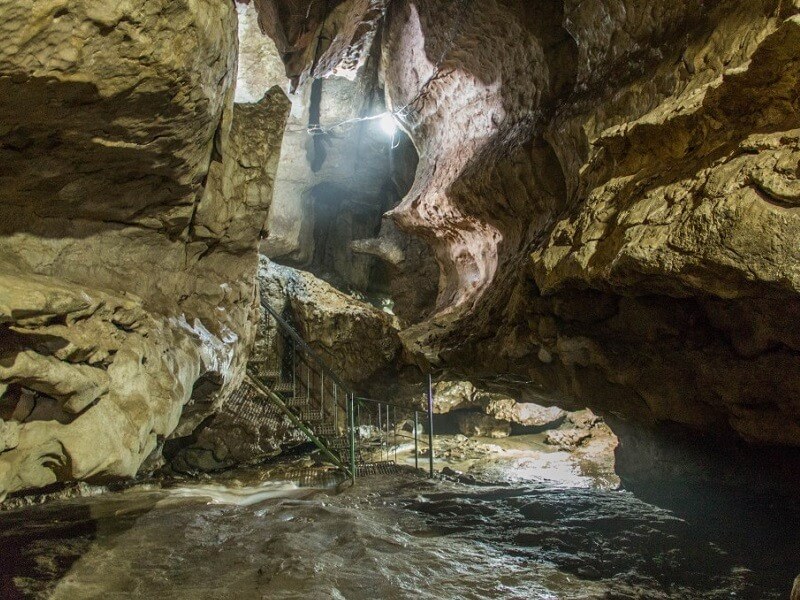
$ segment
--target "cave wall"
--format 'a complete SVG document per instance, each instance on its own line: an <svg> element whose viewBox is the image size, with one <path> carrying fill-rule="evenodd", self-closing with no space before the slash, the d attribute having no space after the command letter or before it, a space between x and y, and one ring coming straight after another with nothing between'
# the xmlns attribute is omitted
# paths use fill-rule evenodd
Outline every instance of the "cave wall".
<svg viewBox="0 0 800 600"><path fill-rule="evenodd" d="M708 445L742 444L752 452L759 446L789 450L800 446L797 255L798 117L798 32L800 5L796 0L653 2L649 0L551 0L535 3L518 0L397 0L390 2L380 36L380 76L387 104L415 145L419 158L415 182L401 203L388 214L397 226L433 247L441 273L436 313L401 332L408 355L426 368L449 368L472 380L528 400L574 408L587 405L615 419L619 430L651 431L653 439L708 438ZM312 60L294 55L293 73L321 76ZM362 243L364 250L391 256L394 246L387 240Z"/></svg>
<svg viewBox="0 0 800 600"><path fill-rule="evenodd" d="M657 3L613 1L531 7L503 1L474 7L459 19L448 14L458 3L400 2L394 5L384 50L387 92L393 106L411 105L407 127L420 150L421 168L413 190L394 214L399 223L431 238L448 279L440 292L440 316L409 331L412 343L434 362L457 365L471 372L520 372L533 379L532 394L552 390L643 423L676 422L701 431L735 434L751 442L800 446L798 423L797 276L795 189L797 185L798 63L798 7L778 2ZM546 37L533 23L539 9L561 13L560 34L551 28ZM432 323L445 324L445 333L430 337ZM439 71L433 59L444 54Z"/></svg>
<svg viewBox="0 0 800 600"><path fill-rule="evenodd" d="M266 215L288 102L278 90L247 109L233 109L233 90L237 75L237 20L233 3L210 0L155 1L136 5L85 0L55 1L4 1L0 3L0 31L5 42L0 52L0 273L0 417L0 497L17 490L75 479L101 480L134 474L180 425L182 413L200 376L213 379L218 400L239 381L255 329L257 246ZM258 139L246 135L257 126Z"/></svg>
<svg viewBox="0 0 800 600"><path fill-rule="evenodd" d="M262 246L262 252L275 260L310 271L341 289L365 292L376 287L374 269L378 261L371 255L354 253L349 245L353 240L372 238L378 234L383 213L397 203L400 196L392 180L392 139L381 130L377 120L362 120L383 112L383 104L375 84L374 66L371 73L363 67L353 79L332 76L323 80L308 80L293 94L294 106L287 128L276 183L275 195L268 222L268 235Z"/></svg>

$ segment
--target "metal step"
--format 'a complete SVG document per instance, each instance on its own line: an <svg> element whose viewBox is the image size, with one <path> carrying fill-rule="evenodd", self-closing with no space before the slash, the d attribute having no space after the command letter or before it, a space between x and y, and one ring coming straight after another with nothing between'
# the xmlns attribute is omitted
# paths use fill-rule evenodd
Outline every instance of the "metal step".
<svg viewBox="0 0 800 600"><path fill-rule="evenodd" d="M281 365L274 360L260 359L258 360L249 360L247 364L250 370L258 370L264 375L270 377L276 377L282 375ZM254 367L259 367L258 369L254 369ZM266 366L266 370L262 369Z"/></svg>
<svg viewBox="0 0 800 600"><path fill-rule="evenodd" d="M329 447L338 449L343 448L349 449L350 445L349 437L340 435L338 431L336 436L326 440L326 443ZM383 445L380 441L366 440L356 440L355 443L357 449L373 448L377 448Z"/></svg>
<svg viewBox="0 0 800 600"><path fill-rule="evenodd" d="M294 391L294 385L290 382L279 382L270 387L272 390L279 393L292 392Z"/></svg>
<svg viewBox="0 0 800 600"><path fill-rule="evenodd" d="M350 441L348 437L339 436L341 437L333 437L326 440L325 439L325 443L329 448L337 450L344 450L350 448Z"/></svg>
<svg viewBox="0 0 800 600"><path fill-rule="evenodd" d="M311 409L301 408L296 411L296 415L303 421L312 423L317 422L321 422L323 419L323 415L321 411ZM320 435L324 435L318 432L316 432Z"/></svg>
<svg viewBox="0 0 800 600"><path fill-rule="evenodd" d="M376 448L384 446L383 442L379 440L359 440L356 445L360 448Z"/></svg>
<svg viewBox="0 0 800 600"><path fill-rule="evenodd" d="M337 427L333 425L328 425L320 424L314 426L313 429L314 433L318 436L325 437L331 437L339 435L339 432Z"/></svg>
<svg viewBox="0 0 800 600"><path fill-rule="evenodd" d="M274 359L270 359L263 358L259 359L252 359L248 360L248 364L251 365L255 365L272 364L276 363Z"/></svg>
<svg viewBox="0 0 800 600"><path fill-rule="evenodd" d="M402 467L398 466L394 461L380 461L376 462L359 464L356 468L358 476L381 475L392 475L406 471Z"/></svg>
<svg viewBox="0 0 800 600"><path fill-rule="evenodd" d="M298 397L292 396L292 397L285 399L284 402L287 407L296 408L304 408L311 406L310 400L302 396Z"/></svg>

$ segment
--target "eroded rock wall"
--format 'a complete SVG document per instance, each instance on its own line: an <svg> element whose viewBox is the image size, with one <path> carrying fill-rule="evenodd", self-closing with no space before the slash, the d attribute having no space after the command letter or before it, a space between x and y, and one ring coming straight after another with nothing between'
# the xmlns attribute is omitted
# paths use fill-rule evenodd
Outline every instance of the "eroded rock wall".
<svg viewBox="0 0 800 600"><path fill-rule="evenodd" d="M439 279L438 267L428 246L381 217L400 202L414 180L418 157L412 143L402 131L387 131L381 117L386 111L379 71L381 23L390 3L383 0L348 0L336 3L305 3L288 0L255 2L263 29L273 36L294 82L293 109L286 131L274 197L262 252L272 259L313 273L346 292L357 291L375 300L391 296L395 313L406 322L417 322L432 312Z"/></svg>
<svg viewBox="0 0 800 600"><path fill-rule="evenodd" d="M236 17L232 3L204 0L157 1L138 4L72 0L0 2L0 31L5 42L0 52L0 268L4 282L0 295L0 404L4 428L0 465L0 494L72 479L97 479L134 475L144 460L175 430L199 376L214 379L218 398L239 379L255 329L257 244L266 216L287 102L278 92L250 108L234 111L232 102L237 60ZM242 135L255 125L262 131L259 141Z"/></svg>
<svg viewBox="0 0 800 600"><path fill-rule="evenodd" d="M522 8L511 1L471 7L460 19L447 15L458 3L400 2L395 6L384 49L387 92L394 106L408 106L408 126L422 157L416 186L395 213L399 222L432 238L447 276L440 317L409 332L421 336L411 341L434 362L476 366L478 371L522 372L532 377L534 396L551 390L643 422L671 421L709 432L733 431L749 441L799 446L797 325L792 317L797 301L796 215L792 198L797 181L798 7L775 1L662 4L611 1ZM561 15L549 39L532 22L538 9ZM428 336L432 323L446 324L444 335ZM431 57L443 56L439 70Z"/></svg>
<svg viewBox="0 0 800 600"><path fill-rule="evenodd" d="M800 447L797 254L798 115L799 3L795 0L655 2L648 0L555 0L533 3L516 0L397 0L390 4L381 36L381 74L386 104L412 139L420 158L414 185L391 216L400 228L425 240L434 249L441 271L436 315L403 331L405 348L427 366L452 368L476 381L535 402L552 402L570 408L588 405L623 422L650 429L655 438L709 437L757 446ZM363 250L391 255L392 244L369 242ZM313 61L294 61L295 72L313 72Z"/></svg>
<svg viewBox="0 0 800 600"><path fill-rule="evenodd" d="M0 361L0 424L0 494L75 479L134 476L142 463L177 426L183 404L189 399L193 385L205 363L196 334L185 320L156 315L145 311L139 301L79 287L55 278L6 271L0 278L0 307L2 354Z"/></svg>

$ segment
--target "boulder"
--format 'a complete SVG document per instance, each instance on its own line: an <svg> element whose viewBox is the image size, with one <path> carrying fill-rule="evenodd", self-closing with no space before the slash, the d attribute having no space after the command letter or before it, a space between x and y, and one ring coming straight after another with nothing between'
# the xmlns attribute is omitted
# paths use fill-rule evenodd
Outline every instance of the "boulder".
<svg viewBox="0 0 800 600"><path fill-rule="evenodd" d="M460 410L480 408L481 404L478 397L479 392L472 383L465 381L442 380L434 383L433 389L434 409L434 414L445 414L456 410Z"/></svg>
<svg viewBox="0 0 800 600"><path fill-rule="evenodd" d="M546 427L555 427L566 417L567 413L556 407L545 407L529 403L518 403L510 398L490 400L484 407L485 413L500 421L507 421L525 427L541 428Z"/></svg>
<svg viewBox="0 0 800 600"><path fill-rule="evenodd" d="M589 429L602 422L601 418L588 409L567 413L567 420L579 429Z"/></svg>
<svg viewBox="0 0 800 600"><path fill-rule="evenodd" d="M581 445L583 442L591 437L591 432L583 429L561 429L550 431L546 434L545 443L556 446L563 450L570 451Z"/></svg>
<svg viewBox="0 0 800 600"><path fill-rule="evenodd" d="M354 297L343 293L307 272L281 266L262 256L259 273L263 298L290 321L304 339L326 362L345 383L355 384L366 381L375 373L392 365L398 357L400 344L394 319L387 313ZM268 345L274 334L269 333L272 320L264 310L262 314L261 336L254 357L263 357L273 351Z"/></svg>
<svg viewBox="0 0 800 600"><path fill-rule="evenodd" d="M511 423L504 421L500 421L487 415L480 413L468 411L459 411L457 414L457 422L459 430L462 434L468 437L478 437L501 438L508 437L511 432Z"/></svg>

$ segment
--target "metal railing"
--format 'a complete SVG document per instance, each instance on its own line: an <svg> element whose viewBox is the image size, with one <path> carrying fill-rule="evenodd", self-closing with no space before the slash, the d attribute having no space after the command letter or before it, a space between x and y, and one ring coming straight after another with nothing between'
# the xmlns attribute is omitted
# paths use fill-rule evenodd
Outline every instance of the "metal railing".
<svg viewBox="0 0 800 600"><path fill-rule="evenodd" d="M414 467L419 470L420 457L427 456L429 474L432 478L434 473L433 459L434 455L432 418L430 411L425 411L389 402L355 396L355 406L353 410L355 417L355 435L360 447L366 456L365 462L372 461L398 464L398 452L402 457L407 453L413 453ZM427 418L428 423L426 440L427 444L427 453L421 452L421 434L424 433L422 425Z"/></svg>
<svg viewBox="0 0 800 600"><path fill-rule="evenodd" d="M433 477L433 423L432 416L433 396L429 378L427 412L393 403L358 397L308 344L289 322L263 299L261 304L268 317L260 352L266 356L252 360L248 366L249 382L281 409L307 438L320 448L325 456L354 479L359 472L379 472L398 465L398 451L402 456L413 439L414 464L419 469L421 418L428 421L428 441L429 474Z"/></svg>

